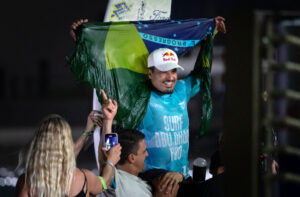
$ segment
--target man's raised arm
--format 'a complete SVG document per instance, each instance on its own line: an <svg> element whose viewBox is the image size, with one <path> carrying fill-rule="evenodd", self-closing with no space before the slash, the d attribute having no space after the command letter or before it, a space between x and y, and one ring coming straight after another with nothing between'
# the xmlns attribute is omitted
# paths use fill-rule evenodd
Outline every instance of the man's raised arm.
<svg viewBox="0 0 300 197"><path fill-rule="evenodd" d="M194 70L190 73L190 76L194 76L195 77L200 78L201 74L202 67L210 67L212 59L212 51L213 47L212 45L214 37L218 32L220 32L224 34L226 33L225 19L223 17L219 16L218 16L216 17L215 18L216 26L213 35L208 35L200 44L201 48L195 64Z"/></svg>
<svg viewBox="0 0 300 197"><path fill-rule="evenodd" d="M104 138L105 133L111 133L112 126L113 120L117 112L117 110L118 106L116 101L114 100L108 99L106 94L103 89L101 92L103 100L102 109L104 117L102 130L101 135L100 142L98 150L98 154L100 169L101 170L103 166L106 159L107 159L102 149L103 148Z"/></svg>

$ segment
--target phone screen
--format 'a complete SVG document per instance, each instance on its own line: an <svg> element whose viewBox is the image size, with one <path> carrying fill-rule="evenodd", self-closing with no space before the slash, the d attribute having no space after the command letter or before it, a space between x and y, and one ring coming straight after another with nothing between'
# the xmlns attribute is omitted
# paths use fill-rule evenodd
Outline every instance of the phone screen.
<svg viewBox="0 0 300 197"><path fill-rule="evenodd" d="M104 138L105 142L104 143L104 147L108 150L112 147L118 144L118 137L117 133L106 133Z"/></svg>

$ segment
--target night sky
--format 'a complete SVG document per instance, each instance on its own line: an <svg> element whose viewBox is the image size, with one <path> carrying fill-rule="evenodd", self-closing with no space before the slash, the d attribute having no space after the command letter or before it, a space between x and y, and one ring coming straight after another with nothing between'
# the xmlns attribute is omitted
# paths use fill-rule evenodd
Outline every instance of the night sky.
<svg viewBox="0 0 300 197"><path fill-rule="evenodd" d="M49 113L60 113L72 122L76 124L81 124L85 116L80 113L87 114L91 105L91 90L87 85L79 84L75 81L64 58L71 53L74 44L69 34L70 26L73 21L82 18L87 18L91 21L103 21L104 14L106 9L107 1L99 0L92 0L85 2L75 0L51 1L7 1L1 5L0 11L1 19L1 32L0 41L1 45L0 62L0 99L1 103L0 122L0 127L21 126L30 126L35 124L39 118ZM253 1L220 0L200 1L186 0L184 1L174 0L172 4L172 11L171 18L176 19L195 18L204 17L208 18L220 15L225 17L237 12L251 11L255 8L276 10L283 8L296 10L300 7L294 3L298 1L287 0L283 1L261 1L257 0ZM223 44L222 37L219 43ZM230 25L230 20L226 22Z"/></svg>

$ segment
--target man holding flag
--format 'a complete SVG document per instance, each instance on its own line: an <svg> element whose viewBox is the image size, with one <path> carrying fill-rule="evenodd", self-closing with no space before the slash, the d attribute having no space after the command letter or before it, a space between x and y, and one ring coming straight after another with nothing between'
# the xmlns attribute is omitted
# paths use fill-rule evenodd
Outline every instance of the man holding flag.
<svg viewBox="0 0 300 197"><path fill-rule="evenodd" d="M213 37L219 31L225 33L224 17L217 17L213 19L204 19L180 21L141 22L131 23L127 22L111 23L89 23L81 24L86 21L75 22L72 27L76 31L76 48L74 54L68 60L75 76L78 80L88 82L99 94L102 87L107 94L118 102L119 110L116 117L118 125L122 127L137 128L145 134L145 139L149 156L146 160L146 169L161 169L169 171L160 178L160 188L167 193L172 191L175 185L188 176L189 120L187 110L187 104L190 98L202 89L203 94L202 131L209 129L211 114L210 81L210 69ZM183 54L200 42L201 50L196 62L196 66L192 72L186 79L177 81L177 68L183 69L178 63L178 55Z"/></svg>

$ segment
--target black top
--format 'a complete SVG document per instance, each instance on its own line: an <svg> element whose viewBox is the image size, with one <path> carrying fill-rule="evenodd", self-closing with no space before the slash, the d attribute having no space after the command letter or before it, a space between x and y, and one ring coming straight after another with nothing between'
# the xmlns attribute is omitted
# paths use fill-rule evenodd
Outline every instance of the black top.
<svg viewBox="0 0 300 197"><path fill-rule="evenodd" d="M87 189L86 187L86 192L84 192L84 188L86 184L87 181L85 173L81 170L84 175L85 179L84 184L81 191L74 197L86 197Z"/></svg>

